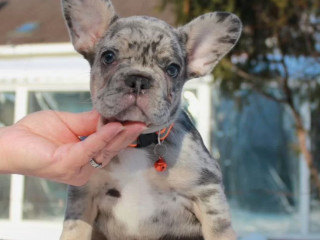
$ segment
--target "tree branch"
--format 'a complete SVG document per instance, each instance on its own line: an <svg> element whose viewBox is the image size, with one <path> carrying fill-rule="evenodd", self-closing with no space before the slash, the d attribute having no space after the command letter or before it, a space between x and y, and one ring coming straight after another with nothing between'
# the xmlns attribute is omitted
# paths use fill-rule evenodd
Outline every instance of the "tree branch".
<svg viewBox="0 0 320 240"><path fill-rule="evenodd" d="M265 97L271 100L288 105L292 113L296 126L296 130L300 148L302 154L310 170L310 175L314 182L313 183L316 187L318 191L318 196L320 199L320 184L319 173L317 169L314 164L313 157L307 145L306 140L308 133L304 127L302 118L298 110L295 109L292 90L290 88L288 83L289 77L288 69L283 58L282 57L281 63L283 67L285 73L283 78L281 79L283 91L287 97L284 99L279 99L274 96L263 91L255 86L254 82L259 81L266 81L266 79L261 78L248 73L242 70L235 66L233 66L236 74L241 77L247 80L250 84L253 90ZM277 80L279 81L279 77Z"/></svg>
<svg viewBox="0 0 320 240"><path fill-rule="evenodd" d="M292 90L290 88L288 83L289 79L288 67L287 66L283 57L282 55L282 58L280 62L283 68L284 72L284 77L281 79L283 87L283 91L286 97L288 103L292 109L295 109L294 105L293 100Z"/></svg>
<svg viewBox="0 0 320 240"><path fill-rule="evenodd" d="M256 86L255 82L257 81L261 81L263 82L267 80L262 78L248 73L235 66L234 67L235 73L239 76L247 80L247 81L250 85L254 91L260 94L270 100L280 103L286 103L286 99L280 99L262 90Z"/></svg>
<svg viewBox="0 0 320 240"><path fill-rule="evenodd" d="M306 42L307 50L308 50L310 55L313 57L316 62L320 64L320 55L315 52L317 51L313 51L312 48L310 41L309 37L308 39L305 33L304 35L305 41Z"/></svg>
<svg viewBox="0 0 320 240"><path fill-rule="evenodd" d="M283 89L287 97L287 104L291 110L296 124L296 130L300 147L301 153L303 156L310 170L310 175L314 182L313 182L317 189L318 193L318 197L320 198L320 182L318 170L314 164L314 160L310 150L307 145L307 141L308 133L303 124L303 120L301 115L297 109L295 108L293 100L293 94L288 84L289 78L288 68L285 62L283 56L281 62L281 63L284 69L285 74L283 80Z"/></svg>

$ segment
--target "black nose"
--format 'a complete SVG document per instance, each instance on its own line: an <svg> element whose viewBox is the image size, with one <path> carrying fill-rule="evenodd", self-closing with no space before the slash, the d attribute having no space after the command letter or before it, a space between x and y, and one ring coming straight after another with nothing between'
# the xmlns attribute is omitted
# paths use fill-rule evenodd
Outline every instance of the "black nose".
<svg viewBox="0 0 320 240"><path fill-rule="evenodd" d="M125 80L125 84L132 89L136 90L137 91L150 89L151 87L151 80L147 77L139 75L129 75Z"/></svg>

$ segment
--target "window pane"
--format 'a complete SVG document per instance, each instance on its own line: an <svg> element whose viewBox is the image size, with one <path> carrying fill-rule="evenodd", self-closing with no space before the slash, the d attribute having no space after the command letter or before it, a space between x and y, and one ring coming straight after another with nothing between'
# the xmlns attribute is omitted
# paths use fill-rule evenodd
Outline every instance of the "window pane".
<svg viewBox="0 0 320 240"><path fill-rule="evenodd" d="M312 233L320 233L320 220L319 222L320 216L320 204L319 197L318 197L314 194L312 194L311 201L311 213L310 215L311 219L310 223L311 225L310 229Z"/></svg>
<svg viewBox="0 0 320 240"><path fill-rule="evenodd" d="M25 177L25 191L24 195L23 216L24 219L32 219L51 220L60 219L63 215L65 208L65 203L67 186L65 184L61 184L42 179L31 177Z"/></svg>
<svg viewBox="0 0 320 240"><path fill-rule="evenodd" d="M49 219L62 219L65 208L66 192L67 187L65 184L61 184L42 179L30 177L25 177L25 185L23 217L26 219L42 219L40 220ZM74 112L90 111L92 107L89 92L33 92L29 94L28 114L35 111L51 109L56 110Z"/></svg>
<svg viewBox="0 0 320 240"><path fill-rule="evenodd" d="M235 101L220 94L214 104L215 126L213 130L213 153L218 152L220 157L222 170L224 175L225 190L231 205L233 222L237 231L243 234L253 232L260 232L268 234L282 234L299 232L299 192L298 157L295 152L294 131L291 116L281 105L250 92L242 93L241 97Z"/></svg>
<svg viewBox="0 0 320 240"><path fill-rule="evenodd" d="M0 91L0 127L7 126L13 124L14 120L14 107L15 97L14 93L1 93Z"/></svg>
<svg viewBox="0 0 320 240"><path fill-rule="evenodd" d="M317 110L312 111L311 126L312 131L310 132L311 134L311 140L312 152L314 159L313 159L319 173L320 171L320 118L320 109L315 109ZM310 221L311 225L311 232L316 233L320 233L320 200L319 196L320 194L319 190L315 187L317 185L312 182L311 185L311 217Z"/></svg>
<svg viewBox="0 0 320 240"><path fill-rule="evenodd" d="M0 93L0 127L3 127L12 124L14 120L14 107L15 97L14 93ZM0 175L0 218L8 218L9 216L9 207L10 187L10 176L8 175Z"/></svg>
<svg viewBox="0 0 320 240"><path fill-rule="evenodd" d="M61 92L34 92L29 94L29 100L28 111L29 113L41 110L49 110L47 109L56 110L74 112L79 112L90 111L92 108L90 92L65 92L67 93Z"/></svg>

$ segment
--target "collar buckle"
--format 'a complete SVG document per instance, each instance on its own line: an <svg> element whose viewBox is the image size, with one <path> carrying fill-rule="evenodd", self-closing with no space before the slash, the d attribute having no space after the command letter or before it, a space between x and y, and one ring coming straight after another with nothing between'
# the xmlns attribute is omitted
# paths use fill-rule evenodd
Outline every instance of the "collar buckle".
<svg viewBox="0 0 320 240"><path fill-rule="evenodd" d="M141 148L146 147L154 143L157 143L158 141L158 135L155 133L151 133L147 134L143 134L138 137L137 142L137 147Z"/></svg>

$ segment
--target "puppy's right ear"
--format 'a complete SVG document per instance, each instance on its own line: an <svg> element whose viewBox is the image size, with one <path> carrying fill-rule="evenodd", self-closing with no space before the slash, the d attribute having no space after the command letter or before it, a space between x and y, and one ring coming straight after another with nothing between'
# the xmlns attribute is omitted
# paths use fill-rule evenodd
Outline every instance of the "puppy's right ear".
<svg viewBox="0 0 320 240"><path fill-rule="evenodd" d="M109 27L118 17L116 13L110 0L62 0L62 4L64 16L68 27L72 42L74 46L77 51L85 56L85 57L93 53L95 46L101 38L105 33Z"/></svg>

